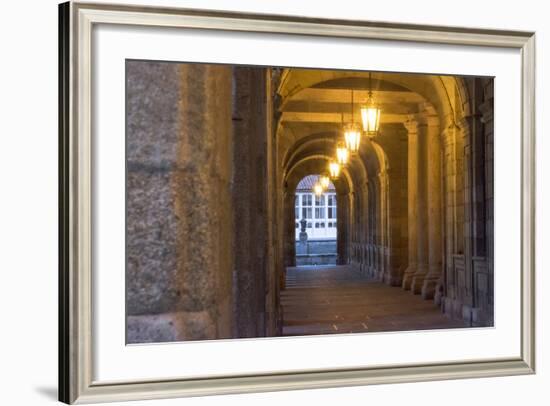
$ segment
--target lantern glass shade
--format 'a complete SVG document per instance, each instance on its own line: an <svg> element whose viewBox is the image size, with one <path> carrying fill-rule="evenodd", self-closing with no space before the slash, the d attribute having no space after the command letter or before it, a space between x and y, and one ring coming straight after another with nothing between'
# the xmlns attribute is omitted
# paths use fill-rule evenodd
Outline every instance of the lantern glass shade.
<svg viewBox="0 0 550 406"><path fill-rule="evenodd" d="M363 129L367 134L372 135L377 133L379 129L381 111L376 105L370 97L365 105L361 106L361 115L362 119Z"/></svg>
<svg viewBox="0 0 550 406"><path fill-rule="evenodd" d="M357 153L359 150L361 135L361 130L359 126L353 123L346 126L344 130L344 135L345 143L346 147L351 154Z"/></svg>
<svg viewBox="0 0 550 406"><path fill-rule="evenodd" d="M348 163L349 157L349 151L346 147L345 145L341 144L337 146L336 153L337 162L342 166L344 166Z"/></svg>
<svg viewBox="0 0 550 406"><path fill-rule="evenodd" d="M328 176L325 175L321 175L319 179L319 183L320 183L323 189L323 190L327 190L330 184L330 180Z"/></svg>
<svg viewBox="0 0 550 406"><path fill-rule="evenodd" d="M322 185L318 182L316 183L315 183L313 187L313 191L315 195L320 196L323 192L324 191Z"/></svg>
<svg viewBox="0 0 550 406"><path fill-rule="evenodd" d="M329 164L329 170L330 176L333 180L334 179L338 178L340 171L340 167L339 163L335 161L331 161Z"/></svg>

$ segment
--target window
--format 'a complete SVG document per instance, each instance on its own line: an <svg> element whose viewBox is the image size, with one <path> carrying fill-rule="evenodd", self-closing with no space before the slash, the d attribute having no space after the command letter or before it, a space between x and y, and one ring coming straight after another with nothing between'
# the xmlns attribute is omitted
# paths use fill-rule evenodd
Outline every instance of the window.
<svg viewBox="0 0 550 406"><path fill-rule="evenodd" d="M296 222L295 224L295 228L298 229L299 227L299 223Z"/></svg>
<svg viewBox="0 0 550 406"><path fill-rule="evenodd" d="M302 218L309 219L310 219L314 216L312 216L313 212L312 204L313 200L311 194L302 194Z"/></svg>
<svg viewBox="0 0 550 406"><path fill-rule="evenodd" d="M315 206L320 206L324 207L325 205L325 194L319 196L315 196Z"/></svg>
<svg viewBox="0 0 550 406"><path fill-rule="evenodd" d="M312 228L312 223L310 222L307 223L307 228Z"/></svg>
<svg viewBox="0 0 550 406"><path fill-rule="evenodd" d="M324 194L319 196L315 196L315 218L318 219L324 219L325 217L325 196Z"/></svg>
<svg viewBox="0 0 550 406"><path fill-rule="evenodd" d="M329 195L328 196L328 218L331 219L335 219L337 218L336 205L336 196L335 194L331 194Z"/></svg>

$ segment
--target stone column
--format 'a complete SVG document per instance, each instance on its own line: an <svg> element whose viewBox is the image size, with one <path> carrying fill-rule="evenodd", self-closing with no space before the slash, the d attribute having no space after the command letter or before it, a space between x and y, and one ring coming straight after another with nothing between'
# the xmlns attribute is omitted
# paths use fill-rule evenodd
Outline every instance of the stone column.
<svg viewBox="0 0 550 406"><path fill-rule="evenodd" d="M173 208L173 196L170 178L177 165L177 145L179 138L179 69L178 64L157 62L127 61L126 66L127 113L126 214L126 282L127 342L133 343L172 341L176 339L173 316L179 305L178 288L174 282L177 259L176 235L177 231L177 220Z"/></svg>
<svg viewBox="0 0 550 406"><path fill-rule="evenodd" d="M418 166L417 179L417 268L411 282L411 293L420 295L425 277L428 272L428 263L429 259L428 246L428 216L427 175L428 123L424 115L417 115L417 164Z"/></svg>
<svg viewBox="0 0 550 406"><path fill-rule="evenodd" d="M269 256L271 231L269 217L271 213L269 209L268 186L270 181L269 154L271 150L268 143L267 108L267 76L264 68L241 67L233 67L233 170L232 183L233 211L235 235L233 242L234 270L233 268L234 337L260 337L266 335L266 306L267 276L272 269Z"/></svg>
<svg viewBox="0 0 550 406"><path fill-rule="evenodd" d="M485 146L485 208L485 226L487 273L487 286L483 289L478 289L481 291L482 303L480 303L481 313L476 315L473 321L477 325L484 325L489 326L494 325L494 241L493 211L494 167L493 157L494 155L493 147L494 129L494 94L494 81L488 78L485 85L484 98L484 102L479 106L482 113L482 120L484 132Z"/></svg>
<svg viewBox="0 0 550 406"><path fill-rule="evenodd" d="M232 330L232 303L231 284L233 223L230 185L232 169L231 94L231 68L217 65L179 64L161 62L131 61L127 63L128 110L127 115L127 230L128 236L127 265L127 338L129 343L231 338Z"/></svg>
<svg viewBox="0 0 550 406"><path fill-rule="evenodd" d="M368 265L368 271L370 276L374 278L376 275L376 266L375 243L375 236L376 230L375 226L376 222L376 192L374 183L372 180L368 180L368 194L369 198L368 203L368 236L368 254L369 258Z"/></svg>
<svg viewBox="0 0 550 406"><path fill-rule="evenodd" d="M412 116L405 124L408 134L408 181L407 179L408 192L408 264L403 277L402 288L410 291L412 279L417 270L417 257L418 253L417 226L418 219L417 218L418 206L417 202L418 184L418 153L417 124Z"/></svg>
<svg viewBox="0 0 550 406"><path fill-rule="evenodd" d="M284 197L284 222L285 244L284 251L285 249L285 259L284 263L285 267L289 267L296 266L295 257L295 222L299 219L295 219L295 195L285 190Z"/></svg>
<svg viewBox="0 0 550 406"><path fill-rule="evenodd" d="M436 287L434 298L434 303L442 308L443 312L449 312L452 307L451 301L454 296L454 271L453 256L456 252L456 224L457 220L456 213L457 179L456 166L456 135L458 128L455 122L451 121L441 133L442 152L443 156L441 169L443 181L442 184L442 233L444 242L443 259L443 273Z"/></svg>
<svg viewBox="0 0 550 406"><path fill-rule="evenodd" d="M383 282L386 280L387 270L387 243L388 245L387 233L388 229L387 224L387 175L384 168L384 172L378 173L379 197L380 201L379 220L379 243L378 247L379 257L379 266L378 279Z"/></svg>
<svg viewBox="0 0 550 406"><path fill-rule="evenodd" d="M441 137L439 129L439 120L435 115L428 117L428 139L427 180L428 212L429 264L429 271L424 280L421 293L424 299L434 299L436 285L441 277L442 273L442 227L441 222L442 218L441 207Z"/></svg>
<svg viewBox="0 0 550 406"><path fill-rule="evenodd" d="M337 265L343 265L348 264L349 255L348 251L349 237L349 221L350 199L349 193L338 193L337 196Z"/></svg>
<svg viewBox="0 0 550 406"><path fill-rule="evenodd" d="M232 87L232 68L219 65L181 64L179 76L180 89L179 108L179 139L177 151L177 168L172 176L172 188L174 195L174 208L177 221L177 258L175 282L180 300L178 316L176 322L179 340L231 338L231 293L233 258L231 253L233 233L231 183L232 163L231 99Z"/></svg>

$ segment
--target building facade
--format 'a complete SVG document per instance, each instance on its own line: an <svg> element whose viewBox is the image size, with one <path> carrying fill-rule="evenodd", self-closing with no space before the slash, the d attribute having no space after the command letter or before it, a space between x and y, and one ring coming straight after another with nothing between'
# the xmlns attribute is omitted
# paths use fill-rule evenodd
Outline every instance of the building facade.
<svg viewBox="0 0 550 406"><path fill-rule="evenodd" d="M334 186L331 181L327 190L322 194L318 196L312 191L314 184L319 180L319 175L308 175L301 180L297 187L295 195L295 226L296 230L295 237L297 242L300 237L300 220L306 219L306 230L309 240L336 240L337 235L336 231L337 227L337 208L336 195Z"/></svg>

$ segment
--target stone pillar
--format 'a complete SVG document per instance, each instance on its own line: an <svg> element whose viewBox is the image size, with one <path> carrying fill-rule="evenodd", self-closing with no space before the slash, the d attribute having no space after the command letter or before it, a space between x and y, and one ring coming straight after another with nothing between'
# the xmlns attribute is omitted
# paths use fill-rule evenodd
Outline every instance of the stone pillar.
<svg viewBox="0 0 550 406"><path fill-rule="evenodd" d="M133 61L127 63L128 114L127 118L128 184L127 220L128 242L127 338L130 343L230 338L232 333L232 301L231 282L233 229L231 188L232 158L231 95L232 70L229 66Z"/></svg>
<svg viewBox="0 0 550 406"><path fill-rule="evenodd" d="M128 61L126 65L127 111L127 153L126 254L127 258L126 279L127 343L174 341L177 333L174 327L174 313L179 305L179 290L175 283L177 220L173 210L174 200L170 181L172 173L177 167L177 145L179 138L179 87L179 65L171 63L156 63L140 61Z"/></svg>
<svg viewBox="0 0 550 406"><path fill-rule="evenodd" d="M338 193L337 196L337 265L343 265L348 264L349 260L348 246L349 242L349 221L350 201L350 197L349 193Z"/></svg>
<svg viewBox="0 0 550 406"><path fill-rule="evenodd" d="M383 211L382 222L382 246L384 257L384 283L394 286L402 286L404 272L408 266L408 219L408 137L405 127L401 124L384 124L378 143L383 150L385 155L384 160L391 162L391 166L383 171L380 177L380 181L382 188L381 198Z"/></svg>
<svg viewBox="0 0 550 406"><path fill-rule="evenodd" d="M284 193L283 207L284 221L283 227L284 233L284 265L283 274L281 275L280 284L281 288L284 288L285 284L286 267L296 266L295 225L295 193L289 193L287 189Z"/></svg>
<svg viewBox="0 0 550 406"><path fill-rule="evenodd" d="M375 237L376 230L375 226L376 222L376 192L374 183L372 180L368 180L368 185L367 183L369 200L368 201L368 233L367 237L368 241L368 254L369 258L368 263L368 272L370 276L374 278L376 275L376 270L375 241L376 235Z"/></svg>
<svg viewBox="0 0 550 406"><path fill-rule="evenodd" d="M280 310L278 301L280 296L278 280L279 270L281 263L282 256L280 256L279 245L282 240L279 237L279 224L280 214L278 204L279 200L278 175L276 136L278 126L275 113L276 105L276 84L278 76L278 71L273 69L261 69L265 72L266 80L266 99L267 157L266 164L268 169L266 191L267 189L267 215L266 220L268 225L268 229L264 234L267 241L268 249L267 256L265 306L266 318L266 325L265 334L268 336L276 336L281 334L279 319L280 319Z"/></svg>
<svg viewBox="0 0 550 406"><path fill-rule="evenodd" d="M457 174L456 170L457 160L456 156L457 154L457 133L459 129L454 121L451 121L441 133L442 153L444 157L441 170L443 179L442 202L443 219L442 228L442 232L444 241L443 262L443 273L439 283L436 286L436 291L434 297L434 303L442 308L444 312L452 313L452 301L455 296L455 288L454 267L453 258L456 252L457 210L456 198L457 196Z"/></svg>
<svg viewBox="0 0 550 406"><path fill-rule="evenodd" d="M418 243L417 236L418 231L417 226L418 221L417 216L418 206L417 202L418 184L418 153L417 124L415 120L411 117L405 124L408 134L408 181L407 179L408 192L408 264L403 277L402 288L410 291L412 279L417 270Z"/></svg>
<svg viewBox="0 0 550 406"><path fill-rule="evenodd" d="M234 337L260 337L265 335L267 275L272 268L268 254L270 248L269 243L270 232L268 187L270 180L269 176L269 153L267 117L267 78L265 68L233 67L233 165L232 188L234 227L236 237L233 242L234 267L233 271Z"/></svg>
<svg viewBox="0 0 550 406"><path fill-rule="evenodd" d="M180 136L177 155L177 169L172 178L175 212L178 220L177 241L178 251L176 284L179 290L181 312L178 319L178 338L186 340L224 338L231 338L231 292L233 259L232 254L232 199L230 186L232 167L231 110L232 68L220 65L180 64Z"/></svg>
<svg viewBox="0 0 550 406"><path fill-rule="evenodd" d="M428 246L428 193L427 174L428 124L425 116L417 116L417 166L418 164L417 180L417 268L411 282L411 292L415 294L420 294L423 286L424 280L428 272L428 263L429 259Z"/></svg>
<svg viewBox="0 0 550 406"><path fill-rule="evenodd" d="M485 289L481 289L480 295L482 299L480 306L482 309L480 317L475 317L474 323L478 325L494 325L494 224L493 213L494 165L493 157L494 155L493 147L494 129L494 94L494 80L487 80L484 93L484 101L480 108L482 115L482 121L484 130L485 150L485 223L487 274L487 282Z"/></svg>
<svg viewBox="0 0 550 406"><path fill-rule="evenodd" d="M464 252L463 259L463 277L458 282L458 292L454 313L460 316L469 324L472 322L472 311L475 299L473 281L474 277L473 260L473 213L472 209L473 183L473 145L472 141L479 126L479 117L475 115L464 116L460 121L460 125L464 136L464 203L463 241Z"/></svg>
<svg viewBox="0 0 550 406"><path fill-rule="evenodd" d="M428 148L427 171L428 221L429 255L429 271L424 280L421 293L424 299L434 299L436 285L441 277L442 273L442 248L443 246L441 200L441 137L439 129L439 120L435 115L428 118L428 131L427 138Z"/></svg>
<svg viewBox="0 0 550 406"><path fill-rule="evenodd" d="M387 234L388 230L387 217L388 213L387 208L387 175L384 168L383 172L378 173L379 197L380 201L379 222L379 243L378 247L379 257L379 266L378 279L383 282L386 281L387 271L387 249L388 241Z"/></svg>

